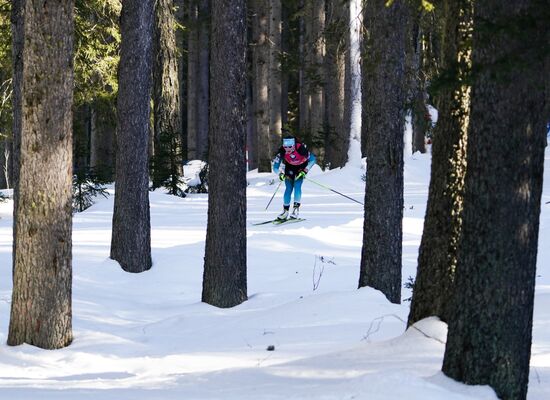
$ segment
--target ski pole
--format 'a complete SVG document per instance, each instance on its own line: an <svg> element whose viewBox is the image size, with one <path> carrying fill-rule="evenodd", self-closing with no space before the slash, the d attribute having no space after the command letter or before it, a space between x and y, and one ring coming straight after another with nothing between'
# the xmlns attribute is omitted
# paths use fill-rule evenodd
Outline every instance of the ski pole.
<svg viewBox="0 0 550 400"><path fill-rule="evenodd" d="M329 187L315 181L311 179L306 176L305 178L310 182L315 184L321 187L331 191L342 196L359 204L364 205L363 203L352 198L333 189Z"/></svg>
<svg viewBox="0 0 550 400"><path fill-rule="evenodd" d="M282 181L279 181L279 183L276 189L267 205L265 209L266 210L267 210L275 196L279 189L282 183Z"/></svg>

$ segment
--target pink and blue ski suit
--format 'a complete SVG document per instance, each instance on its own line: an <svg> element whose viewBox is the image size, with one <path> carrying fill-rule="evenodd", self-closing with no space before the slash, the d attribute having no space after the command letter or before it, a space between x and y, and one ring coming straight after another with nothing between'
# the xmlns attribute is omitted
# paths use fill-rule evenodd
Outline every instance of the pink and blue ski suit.
<svg viewBox="0 0 550 400"><path fill-rule="evenodd" d="M302 194L301 187L304 179L294 179L301 171L309 172L307 171L316 163L316 158L314 154L308 150L306 145L295 140L294 150L288 154L282 145L279 150L274 159L273 166L274 173L279 173L279 169L282 162L284 164L285 184L285 191L283 199L284 205L286 207L290 206L292 192L294 191L294 203L300 203ZM286 145L285 141L290 139L284 139L284 145Z"/></svg>

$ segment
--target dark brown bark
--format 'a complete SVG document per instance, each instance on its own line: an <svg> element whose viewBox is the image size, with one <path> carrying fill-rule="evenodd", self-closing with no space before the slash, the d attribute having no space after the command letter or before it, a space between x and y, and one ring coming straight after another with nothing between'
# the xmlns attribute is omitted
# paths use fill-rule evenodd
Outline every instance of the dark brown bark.
<svg viewBox="0 0 550 400"><path fill-rule="evenodd" d="M13 264L13 287L8 344L15 345L26 343L47 349L63 348L72 342L72 307L71 303L72 273L72 113L73 89L73 37L74 5L71 0L52 2L24 0L13 2L14 44L14 110L15 114L14 133L16 141L18 179L15 190Z"/></svg>
<svg viewBox="0 0 550 400"><path fill-rule="evenodd" d="M374 0L368 2L364 9L364 21L367 31L364 44L363 65L363 89L365 94L363 106L363 122L367 135L367 178L365 198L365 212L360 276L359 287L369 286L382 291L391 302L400 304L401 276L403 193L403 144L405 89L405 29L406 5L402 2L394 2L388 7L385 0Z"/></svg>
<svg viewBox="0 0 550 400"><path fill-rule="evenodd" d="M326 127L327 132L326 139L326 163L332 168L343 167L346 163L348 158L349 138L349 122L346 123L345 97L346 89L346 57L349 53L350 23L350 11L349 2L343 3L339 0L326 0L327 7L325 35L326 48L325 63L326 74L325 95L325 113L327 122Z"/></svg>
<svg viewBox="0 0 550 400"><path fill-rule="evenodd" d="M462 235L458 250L455 294L449 318L448 336L442 371L452 378L468 384L490 384L500 399L526 399L528 383L537 249L546 133L545 92L540 80L548 71L544 69L542 48L548 43L548 10L543 10L539 1L485 0L475 2L472 65L475 72L472 88L470 127L468 134L467 169L465 184Z"/></svg>
<svg viewBox="0 0 550 400"><path fill-rule="evenodd" d="M245 123L246 107L246 0L218 0L212 10L211 36L212 40L211 57L211 104L209 144L210 145L209 202L203 285L202 301L218 307L231 307L239 304L247 299L246 242L246 171L244 154L246 141Z"/></svg>
<svg viewBox="0 0 550 400"><path fill-rule="evenodd" d="M457 244L461 233L463 190L466 167L466 153L467 135L470 101L470 87L466 84L470 68L473 2L469 0L444 0L437 4L445 10L445 31L443 35L443 65L446 82L440 89L439 98L439 118L433 137L431 176L428 200L423 234L419 251L418 267L408 324L430 316L437 316L444 321L448 320L448 306L456 264Z"/></svg>
<svg viewBox="0 0 550 400"><path fill-rule="evenodd" d="M178 64L176 42L176 22L173 5L173 0L157 0L155 8L154 49L153 82L154 145L153 186L158 187L168 184L173 191L177 188L177 178L181 176L183 172L181 134L180 95L178 73Z"/></svg>
<svg viewBox="0 0 550 400"><path fill-rule="evenodd" d="M122 5L121 24L121 32L122 38L119 71L119 88L117 104L117 114L118 118L115 193L111 248L111 258L117 261L126 272L142 272L151 268L151 256L148 163L148 144L150 128L150 98L152 82L152 45L154 10L154 0L146 0L139 2L124 0Z"/></svg>

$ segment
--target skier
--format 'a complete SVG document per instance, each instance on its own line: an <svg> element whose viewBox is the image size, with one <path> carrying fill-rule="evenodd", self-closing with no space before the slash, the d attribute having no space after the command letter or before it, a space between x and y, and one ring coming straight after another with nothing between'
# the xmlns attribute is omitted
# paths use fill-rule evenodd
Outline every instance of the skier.
<svg viewBox="0 0 550 400"><path fill-rule="evenodd" d="M277 216L277 220L286 220L289 216L289 212L292 192L294 191L294 198L293 211L289 218L294 219L298 218L301 198L301 189L304 177L315 163L316 159L315 155L307 149L307 146L291 136L283 138L283 143L274 159L273 166L273 171L279 174L279 179L285 182L285 191L283 199L283 212ZM284 165L284 172L280 172L281 161Z"/></svg>

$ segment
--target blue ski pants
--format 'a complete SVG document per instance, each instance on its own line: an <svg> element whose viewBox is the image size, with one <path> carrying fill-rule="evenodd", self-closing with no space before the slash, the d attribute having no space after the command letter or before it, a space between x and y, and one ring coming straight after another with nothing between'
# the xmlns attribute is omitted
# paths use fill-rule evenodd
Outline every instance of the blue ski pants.
<svg viewBox="0 0 550 400"><path fill-rule="evenodd" d="M303 179L294 180L287 177L285 180L285 189L283 201L284 201L284 206L289 206L291 202L291 197L293 189L294 191L294 202L300 203L301 199L302 192L301 188L302 188Z"/></svg>

